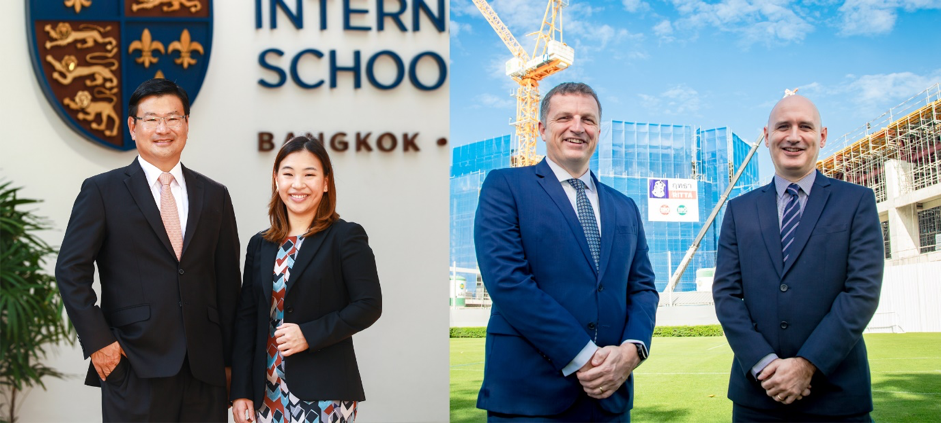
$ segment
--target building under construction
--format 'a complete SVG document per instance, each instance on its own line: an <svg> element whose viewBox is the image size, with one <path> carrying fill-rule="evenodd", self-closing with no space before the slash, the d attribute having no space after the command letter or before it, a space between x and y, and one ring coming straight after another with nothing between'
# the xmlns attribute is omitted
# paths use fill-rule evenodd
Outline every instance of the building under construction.
<svg viewBox="0 0 941 424"><path fill-rule="evenodd" d="M930 260L941 260L941 150L941 84L937 84L893 108L854 131L833 142L842 142L845 147L818 163L817 167L827 176L862 185L874 189L884 235L886 257L893 263L904 263L924 255Z"/></svg>

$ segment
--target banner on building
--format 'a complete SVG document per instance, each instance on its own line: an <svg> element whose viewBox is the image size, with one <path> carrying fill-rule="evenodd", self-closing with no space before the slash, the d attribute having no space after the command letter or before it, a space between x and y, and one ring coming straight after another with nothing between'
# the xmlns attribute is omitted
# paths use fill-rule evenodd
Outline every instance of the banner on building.
<svg viewBox="0 0 941 424"><path fill-rule="evenodd" d="M649 178L648 183L648 221L655 222L699 222L698 197L698 186L695 179L659 179Z"/></svg>

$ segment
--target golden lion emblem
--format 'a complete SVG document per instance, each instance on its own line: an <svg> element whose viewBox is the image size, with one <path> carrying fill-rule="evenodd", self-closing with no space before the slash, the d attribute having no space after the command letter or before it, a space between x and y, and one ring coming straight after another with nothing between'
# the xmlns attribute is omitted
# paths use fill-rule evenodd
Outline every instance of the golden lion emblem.
<svg viewBox="0 0 941 424"><path fill-rule="evenodd" d="M138 0L138 3L134 3L131 7L134 13L140 9L151 9L158 6L163 5L162 11L166 12L170 12L178 10L183 6L188 7L191 13L195 13L201 9L201 3L197 0Z"/></svg>
<svg viewBox="0 0 941 424"><path fill-rule="evenodd" d="M64 98L63 103L71 109L80 111L77 115L78 120L90 121L94 121L97 115L101 115L101 123L93 122L89 126L95 130L103 131L106 137L110 137L117 136L119 129L120 121L115 111L116 98L113 93L106 90L98 86L94 92L102 97L110 98L111 102L105 101L93 101L92 95L87 91L80 91L75 95L74 100L69 98ZM108 120L113 120L114 124L111 130L107 129Z"/></svg>
<svg viewBox="0 0 941 424"><path fill-rule="evenodd" d="M84 24L80 26L81 31L73 31L69 23L65 22L60 22L54 30L52 26L47 24L44 29L54 41L47 41L44 48L48 49L54 46L64 46L77 41L84 41L84 44L80 43L76 45L79 49L83 49L92 47L96 44L104 44L107 50L115 49L116 41L113 37L103 37L103 33L111 30L110 26L104 28L88 24Z"/></svg>
<svg viewBox="0 0 941 424"><path fill-rule="evenodd" d="M88 77L93 78L85 81L86 86L97 86L104 85L105 88L113 88L117 86L118 80L112 71L117 69L117 61L111 59L113 66L108 67L99 64L86 66L78 66L78 61L75 56L69 55L65 56L61 61L57 61L50 55L46 55L46 61L52 65L55 70L52 74L52 77L62 84L67 85L71 84L75 78Z"/></svg>

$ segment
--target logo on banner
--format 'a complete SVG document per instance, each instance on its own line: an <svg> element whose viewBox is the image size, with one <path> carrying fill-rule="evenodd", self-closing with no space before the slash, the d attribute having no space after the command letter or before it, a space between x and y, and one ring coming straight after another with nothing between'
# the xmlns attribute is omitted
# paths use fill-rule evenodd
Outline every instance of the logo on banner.
<svg viewBox="0 0 941 424"><path fill-rule="evenodd" d="M165 78L175 82L185 89L192 104L201 87L207 71L212 39L212 0L27 0L27 28L34 71L46 97L63 121L79 134L101 145L121 151L135 149L135 144L125 128L128 116L127 103L135 88L144 81L153 78Z"/></svg>
<svg viewBox="0 0 941 424"><path fill-rule="evenodd" d="M698 184L696 180L690 179L676 179L672 178L662 179L649 178L648 183L648 221L659 222L699 222L698 199Z"/></svg>
<svg viewBox="0 0 941 424"><path fill-rule="evenodd" d="M650 182L650 193L651 197L656 198L669 198L667 180L651 179Z"/></svg>

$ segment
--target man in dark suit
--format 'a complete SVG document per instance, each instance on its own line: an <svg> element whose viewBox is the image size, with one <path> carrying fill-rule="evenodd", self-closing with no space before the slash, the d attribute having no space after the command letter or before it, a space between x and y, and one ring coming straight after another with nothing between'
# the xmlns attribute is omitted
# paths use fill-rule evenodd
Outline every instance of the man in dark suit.
<svg viewBox="0 0 941 424"><path fill-rule="evenodd" d="M827 133L816 107L806 98L794 94L781 100L773 109L763 133L777 173L772 183L730 201L721 230L713 289L716 311L734 353L728 396L733 402L733 422L869 422L873 406L866 348L861 335L877 308L883 274L883 241L874 194L867 188L826 177L815 170L818 153L825 145Z"/></svg>
<svg viewBox="0 0 941 424"><path fill-rule="evenodd" d="M92 358L85 384L102 387L102 416L106 422L182 421L187 422L212 421L225 422L228 405L226 392L230 366L234 315L240 286L238 234L231 199L225 187L181 165L180 157L188 137L189 101L184 89L163 78L143 82L130 97L128 125L140 155L130 165L86 179L75 203L56 264L56 278L69 316L76 329L86 358ZM99 275L101 299L99 305L93 287L95 264Z"/></svg>
<svg viewBox="0 0 941 424"><path fill-rule="evenodd" d="M649 353L658 299L639 210L631 199L598 181L589 170L589 160L595 150L600 132L601 107L593 90L583 83L563 83L549 91L542 101L539 131L547 147L547 158L536 166L495 170L488 175L482 187L475 222L475 246L483 280L493 302L486 343L486 364L477 406L487 410L490 422L527 421L558 422L629 422L633 399L632 372Z"/></svg>

